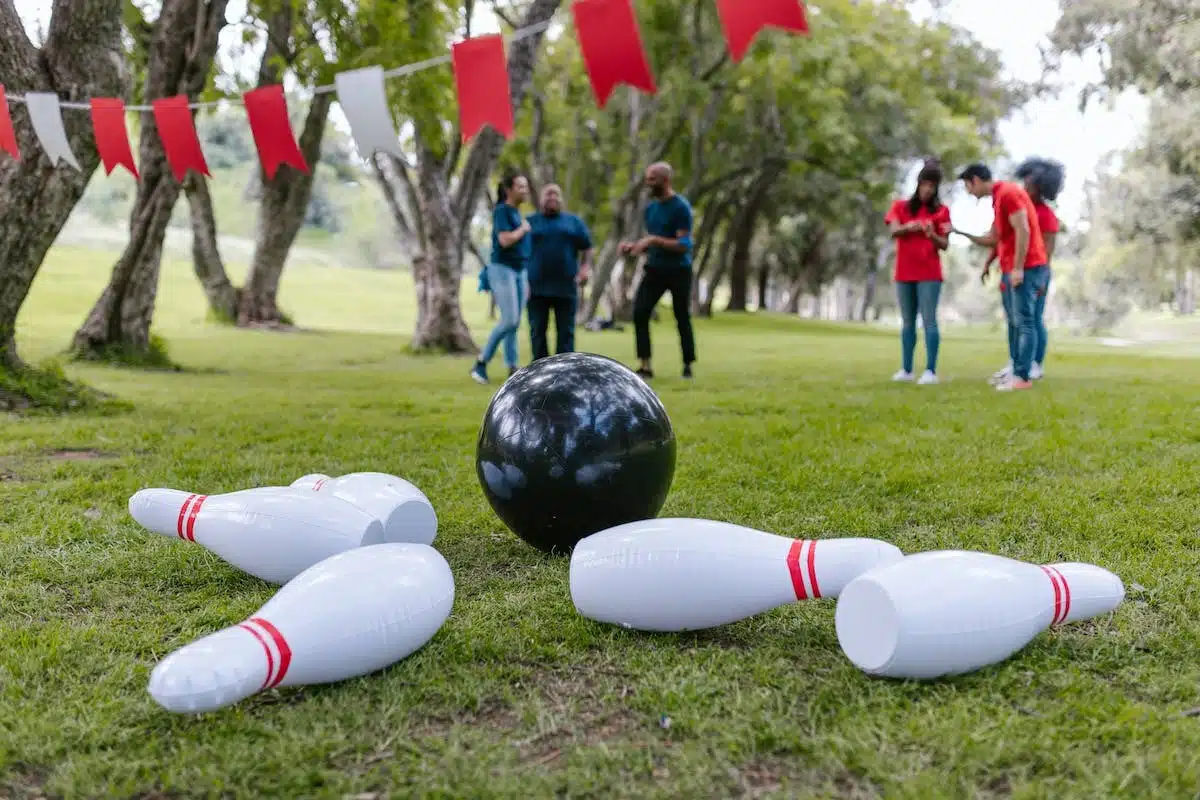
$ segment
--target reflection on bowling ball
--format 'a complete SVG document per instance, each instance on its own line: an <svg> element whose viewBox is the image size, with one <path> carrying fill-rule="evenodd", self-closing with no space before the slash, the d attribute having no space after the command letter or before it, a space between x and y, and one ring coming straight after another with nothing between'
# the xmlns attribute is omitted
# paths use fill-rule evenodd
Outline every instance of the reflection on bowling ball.
<svg viewBox="0 0 1200 800"><path fill-rule="evenodd" d="M476 465L478 476L493 510L519 538L547 553L569 554L580 539L609 527L656 516L667 498L675 468L676 440L667 412L650 387L628 368L613 359L591 354L569 353L542 359L512 376L495 395L486 412L477 442Z"/></svg>

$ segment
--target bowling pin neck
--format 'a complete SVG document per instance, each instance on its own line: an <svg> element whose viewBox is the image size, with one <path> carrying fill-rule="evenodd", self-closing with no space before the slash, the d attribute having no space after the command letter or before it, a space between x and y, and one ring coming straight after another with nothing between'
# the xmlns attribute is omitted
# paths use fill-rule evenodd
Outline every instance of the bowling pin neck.
<svg viewBox="0 0 1200 800"><path fill-rule="evenodd" d="M191 540L196 518L207 497L203 495L179 490L162 488L140 490L129 499L128 508L130 515L145 528L161 535Z"/></svg>
<svg viewBox="0 0 1200 800"><path fill-rule="evenodd" d="M158 665L152 673L149 690L155 700L169 710L180 712L201 712L216 709L243 699L276 684L281 665L280 654L267 632L249 620L200 639L171 654Z"/></svg>
<svg viewBox="0 0 1200 800"><path fill-rule="evenodd" d="M1093 618L1114 610L1124 600L1124 586L1120 579L1114 574L1097 566L1079 563L1059 563L1040 567L1049 580L1054 594L1054 611L1051 626Z"/></svg>

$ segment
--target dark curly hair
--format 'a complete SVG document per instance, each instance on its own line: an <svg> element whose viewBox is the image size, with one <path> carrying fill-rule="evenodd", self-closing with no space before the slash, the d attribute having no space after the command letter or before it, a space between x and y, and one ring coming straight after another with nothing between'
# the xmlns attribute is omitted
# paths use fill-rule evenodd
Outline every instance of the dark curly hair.
<svg viewBox="0 0 1200 800"><path fill-rule="evenodd" d="M1015 171L1015 177L1020 180L1031 182L1038 196L1033 199L1045 202L1052 202L1056 200L1063 187L1065 175L1065 168L1061 163L1054 160L1037 157L1031 157L1022 162Z"/></svg>
<svg viewBox="0 0 1200 800"><path fill-rule="evenodd" d="M931 181L934 185L934 192L929 201L925 204L930 214L936 211L942 206L938 192L944 176L940 163L937 159L931 157L926 159L917 179L917 188L908 201L908 208L910 215L916 216L922 204L919 194L920 183Z"/></svg>

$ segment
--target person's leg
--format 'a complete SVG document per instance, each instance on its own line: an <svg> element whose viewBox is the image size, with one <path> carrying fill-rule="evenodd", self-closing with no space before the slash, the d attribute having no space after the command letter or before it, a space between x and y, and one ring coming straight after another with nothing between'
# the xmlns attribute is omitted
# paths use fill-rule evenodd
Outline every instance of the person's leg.
<svg viewBox="0 0 1200 800"><path fill-rule="evenodd" d="M519 325L520 302L518 292L517 271L500 264L489 264L488 269L488 280L500 314L500 320L490 333L479 359L472 370L471 376L479 382L486 383L488 379L486 371L486 367L500 345Z"/></svg>
<svg viewBox="0 0 1200 800"><path fill-rule="evenodd" d="M1048 332L1044 318L1051 276L1050 267L1045 267L1043 278L1035 289L1035 331L1037 338L1034 357L1034 362L1031 373L1033 377L1040 378L1043 373L1043 367L1048 345Z"/></svg>
<svg viewBox="0 0 1200 800"><path fill-rule="evenodd" d="M1000 281L1000 290L1003 310L1006 323L1006 336L1009 359L1008 363L1005 367L993 374L989 380L993 383L999 383L1011 379L1016 351L1016 327L1014 321L1012 307L1012 294L1008 275L1002 274Z"/></svg>
<svg viewBox="0 0 1200 800"><path fill-rule="evenodd" d="M927 372L929 376L936 376L938 355L940 344L940 333L937 320L937 311L942 285L942 281L922 281L917 284L917 292L918 306L924 331L927 363ZM935 382L923 375L923 380L927 383Z"/></svg>
<svg viewBox="0 0 1200 800"><path fill-rule="evenodd" d="M1021 285L1011 287L1013 316L1017 330L1016 351L1014 362L1014 382L1028 383L1036 341L1034 327L1035 289L1041 279L1040 268L1025 269L1024 278Z"/></svg>
<svg viewBox="0 0 1200 800"><path fill-rule="evenodd" d="M556 353L573 353L575 348L574 342L577 308L577 297L564 297L554 299L554 308L556 327Z"/></svg>
<svg viewBox="0 0 1200 800"><path fill-rule="evenodd" d="M528 311L532 357L534 361L547 357L549 353L547 338L549 322L549 312L553 302L554 298L531 296L528 303Z"/></svg>
<svg viewBox="0 0 1200 800"><path fill-rule="evenodd" d="M671 275L670 289L674 316L677 324L684 367L683 373L684 377L691 377L691 366L696 360L694 333L690 313L692 270L679 270Z"/></svg>
<svg viewBox="0 0 1200 800"><path fill-rule="evenodd" d="M902 380L911 379L913 368L914 353L916 341L916 317L918 306L917 284L913 282L896 282L897 297L902 321L901 339L902 349L902 370L894 376L894 380Z"/></svg>
<svg viewBox="0 0 1200 800"><path fill-rule="evenodd" d="M658 270L647 269L643 271L642 279L635 294L633 314L637 358L641 361L640 373L652 377L651 360L652 353L649 326L652 312L666 290Z"/></svg>
<svg viewBox="0 0 1200 800"><path fill-rule="evenodd" d="M504 338L504 347L505 359L510 375L516 371L519 359L518 334L522 314L527 305L529 288L526 270L515 270L514 275L517 302L516 307L515 321L512 328Z"/></svg>

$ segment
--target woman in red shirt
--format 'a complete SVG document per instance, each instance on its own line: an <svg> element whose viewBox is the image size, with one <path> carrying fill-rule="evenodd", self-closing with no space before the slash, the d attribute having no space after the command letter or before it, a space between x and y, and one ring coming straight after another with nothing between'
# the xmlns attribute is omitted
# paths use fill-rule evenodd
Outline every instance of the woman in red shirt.
<svg viewBox="0 0 1200 800"><path fill-rule="evenodd" d="M1035 352L1030 377L1035 380L1044 376L1043 367L1048 341L1048 332L1044 322L1044 315L1051 275L1050 268L1055 248L1056 237L1061 228L1059 220L1047 203L1055 201L1063 186L1065 171L1061 163L1048 159L1030 158L1018 166L1014 176L1023 182L1026 190L1033 202L1045 245L1047 260L1047 276L1044 287L1038 292L1035 302L1034 327L1036 338Z"/></svg>
<svg viewBox="0 0 1200 800"><path fill-rule="evenodd" d="M936 316L943 279L940 251L947 249L951 222L949 209L938 199L943 173L937 161L929 158L918 175L916 192L909 198L896 200L885 217L891 236L897 241L894 276L902 318L902 369L892 377L897 381L912 381L914 353L916 344L916 316L920 314L925 335L927 369L916 383L923 385L937 384L936 366L940 339Z"/></svg>

